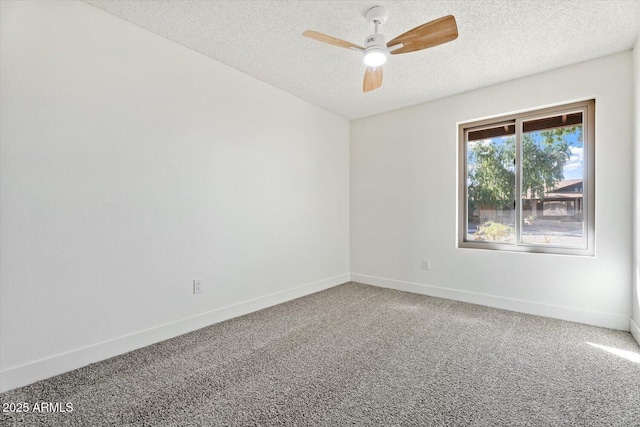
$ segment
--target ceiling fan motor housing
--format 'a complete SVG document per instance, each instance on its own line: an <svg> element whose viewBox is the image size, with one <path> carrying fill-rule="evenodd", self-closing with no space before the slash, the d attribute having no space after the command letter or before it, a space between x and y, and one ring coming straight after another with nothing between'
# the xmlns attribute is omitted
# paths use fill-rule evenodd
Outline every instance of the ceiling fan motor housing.
<svg viewBox="0 0 640 427"><path fill-rule="evenodd" d="M379 33L375 33L366 37L364 45L365 45L365 49L370 49L368 48L376 47L383 48L381 49L386 50L386 41L384 35Z"/></svg>

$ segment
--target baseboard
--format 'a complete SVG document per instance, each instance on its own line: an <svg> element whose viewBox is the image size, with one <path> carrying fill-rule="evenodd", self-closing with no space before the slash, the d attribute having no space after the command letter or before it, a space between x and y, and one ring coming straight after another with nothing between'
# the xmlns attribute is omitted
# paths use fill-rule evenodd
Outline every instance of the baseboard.
<svg viewBox="0 0 640 427"><path fill-rule="evenodd" d="M632 335L635 339L637 342L639 346L640 344L640 326L635 322L633 318L631 318L629 324L629 329Z"/></svg>
<svg viewBox="0 0 640 427"><path fill-rule="evenodd" d="M0 372L0 393L63 373L174 337L223 321L327 289L341 284L350 281L350 274L346 273L341 275L310 283L290 289L251 299L239 303L216 309L174 322L162 325L110 340L4 370Z"/></svg>
<svg viewBox="0 0 640 427"><path fill-rule="evenodd" d="M360 283L448 299L498 308L524 313L554 318L602 327L627 331L629 330L629 316L585 310L571 307L552 305L471 292L416 283L395 280L352 273L351 280Z"/></svg>

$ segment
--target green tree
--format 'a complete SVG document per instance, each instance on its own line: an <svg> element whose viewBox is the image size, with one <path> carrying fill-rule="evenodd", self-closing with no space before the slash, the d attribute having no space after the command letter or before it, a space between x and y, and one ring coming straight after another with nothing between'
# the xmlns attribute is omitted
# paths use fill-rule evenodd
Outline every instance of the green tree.
<svg viewBox="0 0 640 427"><path fill-rule="evenodd" d="M497 209L506 209L513 205L515 197L515 138L511 136L473 142L469 144L468 159L468 196L472 208L483 205L493 206ZM577 144L582 144L582 126L575 127L565 127L523 134L522 143L523 152L522 163L522 189L524 197L543 199L546 192L556 186L564 177L564 168L570 157L570 144L565 136L578 132Z"/></svg>
<svg viewBox="0 0 640 427"><path fill-rule="evenodd" d="M565 136L579 131L578 143L582 142L582 126L576 127L565 127L531 133L524 133L523 138L523 157L522 186L525 197L533 199L537 198L543 200L546 192L556 187L559 182L564 179L564 168L570 157L569 142Z"/></svg>
<svg viewBox="0 0 640 427"><path fill-rule="evenodd" d="M470 202L475 206L493 206L497 208L506 208L512 204L515 196L515 138L495 138L489 141L477 141L470 145L468 164L468 193Z"/></svg>

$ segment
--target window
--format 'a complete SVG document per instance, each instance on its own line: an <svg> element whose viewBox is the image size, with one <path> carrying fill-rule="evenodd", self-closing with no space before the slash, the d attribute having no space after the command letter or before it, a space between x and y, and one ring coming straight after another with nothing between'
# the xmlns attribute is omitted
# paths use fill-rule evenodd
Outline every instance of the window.
<svg viewBox="0 0 640 427"><path fill-rule="evenodd" d="M458 247L584 255L594 255L594 250L595 124L595 100L572 104L459 125L460 157L459 219Z"/></svg>

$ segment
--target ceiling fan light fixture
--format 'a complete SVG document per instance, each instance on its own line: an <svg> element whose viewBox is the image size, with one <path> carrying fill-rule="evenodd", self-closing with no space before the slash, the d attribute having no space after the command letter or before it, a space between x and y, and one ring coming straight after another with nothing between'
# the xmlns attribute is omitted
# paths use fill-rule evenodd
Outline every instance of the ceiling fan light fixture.
<svg viewBox="0 0 640 427"><path fill-rule="evenodd" d="M386 52L382 49L376 48L367 49L367 50L364 54L364 62L367 66L374 67L381 66L386 62L387 58Z"/></svg>

